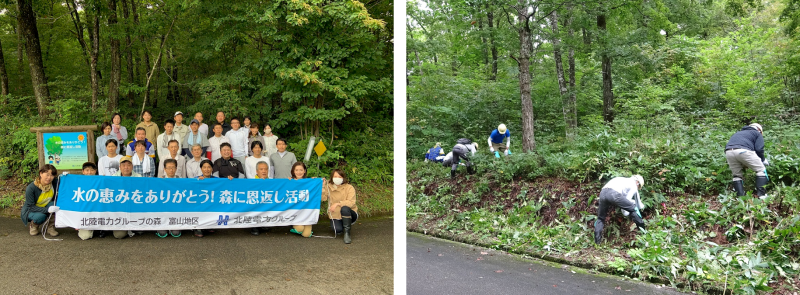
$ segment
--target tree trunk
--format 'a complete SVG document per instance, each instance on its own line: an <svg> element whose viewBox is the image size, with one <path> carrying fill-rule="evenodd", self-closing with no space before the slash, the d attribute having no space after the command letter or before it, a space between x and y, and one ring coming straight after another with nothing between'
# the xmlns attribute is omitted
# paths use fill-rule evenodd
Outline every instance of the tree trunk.
<svg viewBox="0 0 800 295"><path fill-rule="evenodd" d="M39 35L36 22L36 18L32 8L32 4L30 0L17 0L17 5L19 10L18 23L20 31L25 38L25 47L31 72L32 84L37 103L38 112L41 120L46 121L49 113L47 109L49 105L49 89L47 85L47 79L45 75L39 40Z"/></svg>
<svg viewBox="0 0 800 295"><path fill-rule="evenodd" d="M614 119L614 104L615 104L613 92L612 78L612 74L611 70L612 62L608 54L606 23L606 14L601 14L597 16L597 25L601 35L603 47L601 56L602 70L603 104L603 117L605 122L612 123Z"/></svg>
<svg viewBox="0 0 800 295"><path fill-rule="evenodd" d="M71 19L75 28L75 36L81 48L85 63L88 67L90 65L87 46L85 41L83 31L84 33L83 25L80 19L80 15L77 9L77 4L76 6L75 0L66 0L65 4L70 12Z"/></svg>
<svg viewBox="0 0 800 295"><path fill-rule="evenodd" d="M530 64L530 59L532 51L531 32L527 10L528 6L526 5L524 0L518 0L517 16L519 25L518 31L520 43L520 50L518 59L517 59L519 71L519 83L521 99L522 115L522 127L523 131L522 146L523 152L529 152L536 150L535 139L534 118L532 101L531 100L531 78L529 70Z"/></svg>
<svg viewBox="0 0 800 295"><path fill-rule="evenodd" d="M126 24L125 30L126 58L127 64L128 82L131 86L135 84L134 73L132 44L130 34L130 29ZM127 20L130 18L128 6L128 0L122 0L123 17ZM133 91L128 91L127 95L129 103L129 107L133 107L135 103L135 97Z"/></svg>
<svg viewBox="0 0 800 295"><path fill-rule="evenodd" d="M569 89L569 99L568 104L571 110L570 119L568 122L569 127L574 131L577 129L577 112L576 95L576 91L575 84L576 86L575 73L575 54L574 47L570 45L568 56L568 71L569 83L568 81ZM567 27L569 27L569 35L571 41L574 36L574 31L571 26L572 17L571 19L571 15L567 23Z"/></svg>
<svg viewBox="0 0 800 295"><path fill-rule="evenodd" d="M491 63L491 75L489 80L495 81L497 76L498 56L497 48L495 44L494 23L493 25L494 20L493 7L487 4L488 13L487 11L488 26L489 30L489 35L490 49L492 58Z"/></svg>
<svg viewBox="0 0 800 295"><path fill-rule="evenodd" d="M119 96L119 90L121 79L120 44L120 40L114 37L110 37L110 49L111 69L111 73L109 81L108 106L108 110L113 113L118 108ZM116 27L117 22L116 1L118 0L109 0L108 5L109 9L108 24L110 29Z"/></svg>
<svg viewBox="0 0 800 295"><path fill-rule="evenodd" d="M100 81L99 73L97 69L99 50L99 15L100 11L99 7L95 6L91 17L91 23L88 27L89 36L91 49L89 53L90 57L90 74L92 93L92 102L91 107L94 114L96 111L97 105L100 94L99 79Z"/></svg>
<svg viewBox="0 0 800 295"><path fill-rule="evenodd" d="M17 49L16 53L17 53L18 80L17 91L21 91L25 83L24 78L24 52L23 48L25 43L24 36L18 24L15 29L17 34L18 40L17 45Z"/></svg>
<svg viewBox="0 0 800 295"><path fill-rule="evenodd" d="M478 33L479 31L481 42L481 49L483 60L484 65L488 67L489 65L489 59L488 55L489 55L487 46L488 41L486 37L484 35L484 29L483 20L479 15L478 18L478 22L479 28Z"/></svg>
<svg viewBox="0 0 800 295"><path fill-rule="evenodd" d="M7 74L2 47L2 43L0 41L0 95L5 96L9 94L8 81L8 76ZM1 102L2 101L4 105L5 103L5 98L2 98Z"/></svg>
<svg viewBox="0 0 800 295"><path fill-rule="evenodd" d="M556 72L562 104L562 109L565 125L565 134L567 138L573 138L574 131L570 125L572 111L570 110L569 97L567 86L567 82L565 80L561 49L561 42L559 34L558 21L558 14L554 10L550 16L550 22L552 33L551 41L553 46L555 67L556 67Z"/></svg>

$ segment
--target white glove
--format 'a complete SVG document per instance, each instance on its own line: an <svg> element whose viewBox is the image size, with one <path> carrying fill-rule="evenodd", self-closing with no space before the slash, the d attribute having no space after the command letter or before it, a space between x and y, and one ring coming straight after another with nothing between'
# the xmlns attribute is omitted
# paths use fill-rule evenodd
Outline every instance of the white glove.
<svg viewBox="0 0 800 295"><path fill-rule="evenodd" d="M494 151L493 147L490 146L490 150L491 152L495 152L495 149Z"/></svg>
<svg viewBox="0 0 800 295"><path fill-rule="evenodd" d="M629 216L629 212L625 210L622 210L622 212L625 217Z"/></svg>
<svg viewBox="0 0 800 295"><path fill-rule="evenodd" d="M69 173L70 172L66 172L66 171L61 174L65 176L68 175Z"/></svg>
<svg viewBox="0 0 800 295"><path fill-rule="evenodd" d="M770 164L768 160L769 159L766 159L762 162L764 166L770 166Z"/></svg>
<svg viewBox="0 0 800 295"><path fill-rule="evenodd" d="M54 213L60 210L60 207L56 206L52 206L48 207L48 212L50 213Z"/></svg>

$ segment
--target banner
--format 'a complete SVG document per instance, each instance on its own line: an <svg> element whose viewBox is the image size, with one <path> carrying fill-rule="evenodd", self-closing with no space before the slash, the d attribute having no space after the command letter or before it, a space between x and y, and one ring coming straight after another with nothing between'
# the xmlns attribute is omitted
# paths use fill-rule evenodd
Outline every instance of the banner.
<svg viewBox="0 0 800 295"><path fill-rule="evenodd" d="M322 179L289 180L285 179L233 179L221 178L200 180L196 179L176 179L70 175L59 177L58 199L56 205L61 208L56 215L56 227L67 227L94 230L169 230L264 227L298 225L312 225L318 223L321 201Z"/></svg>
<svg viewBox="0 0 800 295"><path fill-rule="evenodd" d="M87 132L61 132L59 133L43 133L44 155L45 159L44 163L53 165L59 170L81 170L83 163L88 162Z"/></svg>

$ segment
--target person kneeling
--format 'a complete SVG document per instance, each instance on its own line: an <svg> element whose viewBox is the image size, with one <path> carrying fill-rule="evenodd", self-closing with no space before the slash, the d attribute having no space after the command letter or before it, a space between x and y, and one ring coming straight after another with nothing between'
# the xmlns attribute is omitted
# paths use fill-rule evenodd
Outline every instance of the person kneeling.
<svg viewBox="0 0 800 295"><path fill-rule="evenodd" d="M178 161L175 159L165 159L163 162L164 170L164 174L165 172L164 178L179 178L176 174L178 165ZM159 238L163 238L167 237L168 230L160 230L155 233ZM181 236L181 230L169 230L169 234L176 238ZM170 144L170 148L174 147L177 145L171 141ZM174 152L172 156L175 156Z"/></svg>
<svg viewBox="0 0 800 295"><path fill-rule="evenodd" d="M292 177L291 180L305 179L307 170L305 164L302 162L296 162L292 167L291 173ZM312 225L294 225L290 232L293 233L298 234L304 237L309 237L313 234L312 229Z"/></svg>
<svg viewBox="0 0 800 295"><path fill-rule="evenodd" d="M644 209L644 205L641 201L638 191L643 185L644 181L642 176L634 174L631 178L617 177L609 181L601 190L599 198L598 216L595 222L595 243L599 245L602 240L602 232L607 215L609 206L614 205L622 209L625 216L629 216L640 229L644 230L645 226L639 209Z"/></svg>
<svg viewBox="0 0 800 295"><path fill-rule="evenodd" d="M328 201L328 214L331 221L332 228L337 234L344 233L344 244L350 244L351 240L350 232L352 224L358 219L355 190L353 186L348 183L345 178L345 173L339 169L333 169L331 177L332 182L323 182L323 191L321 201Z"/></svg>

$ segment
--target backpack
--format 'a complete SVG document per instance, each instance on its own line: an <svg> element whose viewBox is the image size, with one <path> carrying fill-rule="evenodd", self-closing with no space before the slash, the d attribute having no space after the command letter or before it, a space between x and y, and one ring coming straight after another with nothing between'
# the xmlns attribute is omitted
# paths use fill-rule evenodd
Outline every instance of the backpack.
<svg viewBox="0 0 800 295"><path fill-rule="evenodd" d="M436 156L437 157L439 156L442 149L442 148L437 146L430 149L429 150L427 154L426 152L425 158L430 161L437 162Z"/></svg>
<svg viewBox="0 0 800 295"><path fill-rule="evenodd" d="M461 138L457 140L457 144L461 144L468 145L472 143L473 142L469 139L465 138Z"/></svg>

